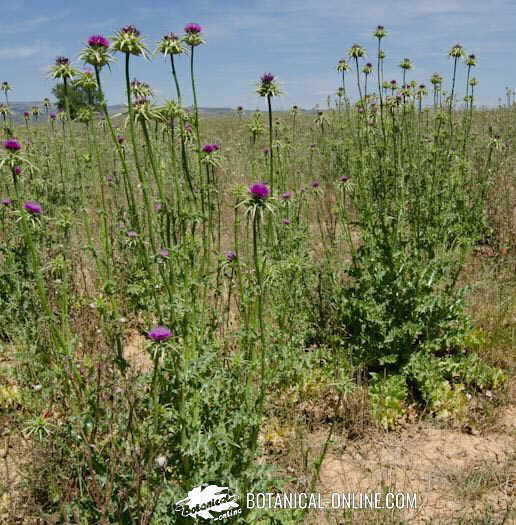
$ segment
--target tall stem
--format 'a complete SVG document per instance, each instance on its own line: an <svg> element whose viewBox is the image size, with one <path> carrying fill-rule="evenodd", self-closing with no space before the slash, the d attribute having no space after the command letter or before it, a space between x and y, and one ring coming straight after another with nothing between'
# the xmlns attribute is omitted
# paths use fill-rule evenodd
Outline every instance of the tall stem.
<svg viewBox="0 0 516 525"><path fill-rule="evenodd" d="M267 98L268 109L269 131L269 176L271 187L271 193L273 192L274 186L274 166L273 145L273 131L272 116L272 112L271 95L268 95Z"/></svg>

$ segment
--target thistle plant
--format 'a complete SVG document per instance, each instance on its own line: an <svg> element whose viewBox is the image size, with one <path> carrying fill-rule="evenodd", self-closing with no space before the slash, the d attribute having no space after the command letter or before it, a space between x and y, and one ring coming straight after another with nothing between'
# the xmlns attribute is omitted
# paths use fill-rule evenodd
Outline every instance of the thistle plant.
<svg viewBox="0 0 516 525"><path fill-rule="evenodd" d="M12 90L11 86L10 85L7 81L3 81L1 85L0 84L0 88L3 92L5 97L7 107L9 105L8 92Z"/></svg>
<svg viewBox="0 0 516 525"><path fill-rule="evenodd" d="M273 134L272 111L272 98L281 94L281 91L274 77L271 73L264 73L261 77L256 90L258 95L267 99L269 130L269 149L268 153L269 159L269 176L271 191L274 192L274 179L275 175L274 170Z"/></svg>
<svg viewBox="0 0 516 525"><path fill-rule="evenodd" d="M63 83L64 91L65 104L66 112L70 119L70 111L68 93L68 83L74 79L77 76L78 72L71 64L69 58L62 56L58 56L55 61L55 65L51 67L51 77L55 79L62 79Z"/></svg>
<svg viewBox="0 0 516 525"><path fill-rule="evenodd" d="M476 56L473 54L471 54L466 57L465 62L465 63L467 67L466 86L466 97L468 97L470 84L469 83L470 78L471 68L476 66Z"/></svg>
<svg viewBox="0 0 516 525"><path fill-rule="evenodd" d="M443 77L439 74L435 73L431 76L430 81L433 86L433 96L434 107L435 109L439 103L440 105L440 96L442 88Z"/></svg>
<svg viewBox="0 0 516 525"><path fill-rule="evenodd" d="M454 100L455 92L455 88L457 65L459 59L465 57L465 51L462 45L458 44L455 44L448 53L448 56L453 59L452 87L449 102L449 110L450 130L450 134L454 133L453 132L452 121L452 112Z"/></svg>
<svg viewBox="0 0 516 525"><path fill-rule="evenodd" d="M373 69L372 63L365 63L367 64L363 67L362 72L364 75L365 80L364 83L364 97L366 100L368 95L367 90L367 83L369 75L372 73Z"/></svg>
<svg viewBox="0 0 516 525"><path fill-rule="evenodd" d="M385 84L383 78L383 67L385 56L385 54L381 47L381 43L382 39L386 37L388 33L382 25L378 25L376 29L373 34L374 37L377 38L378 43L377 54L377 73L378 93L380 101L380 116L382 128L382 133L385 142L386 137L384 120L383 103L383 97L382 88L385 89Z"/></svg>
<svg viewBox="0 0 516 525"><path fill-rule="evenodd" d="M346 96L345 74L345 73L349 71L350 67L346 59L340 59L337 64L336 70L341 73L342 77L342 83L343 97L345 100Z"/></svg>
<svg viewBox="0 0 516 525"><path fill-rule="evenodd" d="M403 87L406 83L406 72L412 69L412 64L410 59L409 58L405 58L400 62L399 66L402 70L403 79L402 80Z"/></svg>

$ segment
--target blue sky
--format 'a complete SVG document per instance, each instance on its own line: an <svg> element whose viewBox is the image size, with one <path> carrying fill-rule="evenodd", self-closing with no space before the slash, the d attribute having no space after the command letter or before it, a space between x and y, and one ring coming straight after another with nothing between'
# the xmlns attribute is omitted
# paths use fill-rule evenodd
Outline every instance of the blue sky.
<svg viewBox="0 0 516 525"><path fill-rule="evenodd" d="M197 22L203 26L206 44L198 48L196 65L200 106L263 108L262 102L253 92L259 75L268 70L277 76L286 94L274 101L277 108L286 109L295 104L307 108L326 104L326 96L334 93L340 81L334 66L354 42L365 45L370 60L374 63L376 41L370 36L376 25L383 24L390 33L383 43L386 53L386 79L400 78L398 63L404 57L410 57L414 65L409 78L428 84L429 75L437 71L449 80L452 65L447 56L448 49L457 42L477 56L478 64L474 72L479 81L477 91L479 104L494 105L505 96L505 85L516 89L516 70L514 66L516 13L516 0L397 0L393 1L363 0L194 0L185 1L81 0L75 2L50 0L20 0L13 2L3 1L0 29L0 81L7 80L13 87L10 99L19 101L38 100L50 94L54 82L47 78L48 67L57 55L65 55L75 60L88 35L99 33L108 36L123 25L137 25L150 49L163 34L170 31L181 32L186 22ZM172 98L173 94L168 64L157 55L150 64L139 57L133 60L132 76L151 84L160 98ZM110 72L106 70L103 77L109 103L121 103L123 99L122 63L119 59ZM182 83L188 83L187 60L180 57L179 70ZM464 89L464 68L459 75L460 90ZM185 96L189 93L188 85L184 85Z"/></svg>

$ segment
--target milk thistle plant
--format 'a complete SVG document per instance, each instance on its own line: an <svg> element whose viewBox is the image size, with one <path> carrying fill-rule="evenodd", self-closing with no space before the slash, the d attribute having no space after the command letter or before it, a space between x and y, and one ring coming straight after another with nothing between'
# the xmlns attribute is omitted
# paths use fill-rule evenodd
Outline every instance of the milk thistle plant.
<svg viewBox="0 0 516 525"><path fill-rule="evenodd" d="M267 99L269 127L269 149L268 153L269 159L269 176L271 191L274 191L274 180L275 176L274 169L273 135L272 110L272 98L281 94L281 91L274 77L271 73L264 73L261 77L256 90L258 95Z"/></svg>
<svg viewBox="0 0 516 525"><path fill-rule="evenodd" d="M10 85L7 81L3 81L0 87L4 94L7 106L8 104L9 106L8 92L12 89Z"/></svg>
<svg viewBox="0 0 516 525"><path fill-rule="evenodd" d="M347 72L351 69L346 59L340 59L337 64L336 70L341 73L342 77L342 82L343 98L347 97L346 96L345 74Z"/></svg>
<svg viewBox="0 0 516 525"><path fill-rule="evenodd" d="M350 49L348 53L349 57L355 61L356 70L357 78L357 84L359 92L359 97L361 102L363 100L363 96L361 86L359 70L359 59L363 58L366 54L365 49L361 45L357 44L353 44Z"/></svg>
<svg viewBox="0 0 516 525"><path fill-rule="evenodd" d="M51 67L51 77L55 79L62 79L64 88L64 96L65 100L66 112L70 119L70 111L68 93L68 83L72 80L77 76L78 72L71 64L69 58L62 56L58 56L55 61L55 65Z"/></svg>

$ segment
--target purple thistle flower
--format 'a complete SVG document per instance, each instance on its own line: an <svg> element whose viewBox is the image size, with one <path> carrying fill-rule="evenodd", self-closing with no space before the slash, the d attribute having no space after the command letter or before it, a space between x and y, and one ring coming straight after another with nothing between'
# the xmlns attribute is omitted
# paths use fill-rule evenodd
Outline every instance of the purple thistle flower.
<svg viewBox="0 0 516 525"><path fill-rule="evenodd" d="M269 153L269 148L263 148L262 151L263 154L266 155Z"/></svg>
<svg viewBox="0 0 516 525"><path fill-rule="evenodd" d="M264 84L271 84L273 81L275 77L270 73L264 73L261 77L261 82Z"/></svg>
<svg viewBox="0 0 516 525"><path fill-rule="evenodd" d="M172 32L171 32L167 34L163 37L166 40L171 41L175 41L179 40L179 39L178 35Z"/></svg>
<svg viewBox="0 0 516 525"><path fill-rule="evenodd" d="M89 37L88 41L88 45L92 47L102 47L108 49L110 44L109 40L102 35L93 35Z"/></svg>
<svg viewBox="0 0 516 525"><path fill-rule="evenodd" d="M184 31L188 34L198 34L202 32L202 26L198 24L194 23L190 23L185 26Z"/></svg>
<svg viewBox="0 0 516 525"><path fill-rule="evenodd" d="M4 142L4 148L11 152L16 152L20 150L21 149L21 145L17 140L13 139L9 139Z"/></svg>
<svg viewBox="0 0 516 525"><path fill-rule="evenodd" d="M160 250L159 255L164 258L170 257L169 256L169 250L168 250L164 248Z"/></svg>
<svg viewBox="0 0 516 525"><path fill-rule="evenodd" d="M138 29L133 25L127 25L129 26L124 26L121 30L121 32L126 34L130 34L136 37L140 36L140 33Z"/></svg>
<svg viewBox="0 0 516 525"><path fill-rule="evenodd" d="M215 151L216 150L215 145L211 144L205 144L202 149L203 152L209 154Z"/></svg>
<svg viewBox="0 0 516 525"><path fill-rule="evenodd" d="M270 194L270 191L267 185L263 183L255 183L249 187L249 191L253 198L260 200L268 198Z"/></svg>
<svg viewBox="0 0 516 525"><path fill-rule="evenodd" d="M23 115L25 119L29 119L30 117L30 113L26 111L23 114Z"/></svg>
<svg viewBox="0 0 516 525"><path fill-rule="evenodd" d="M292 192L287 191L282 194L281 198L286 201L287 200L289 200L292 196Z"/></svg>
<svg viewBox="0 0 516 525"><path fill-rule="evenodd" d="M314 150L316 146L315 144L310 144L309 148L312 150Z"/></svg>
<svg viewBox="0 0 516 525"><path fill-rule="evenodd" d="M21 167L17 166L15 166L14 169L14 173L15 175L19 175L23 172L22 171Z"/></svg>
<svg viewBox="0 0 516 525"><path fill-rule="evenodd" d="M344 175L345 176L341 176L340 179L341 182L346 183L349 179L349 177Z"/></svg>
<svg viewBox="0 0 516 525"><path fill-rule="evenodd" d="M224 255L225 255L227 262L231 263L232 262L237 259L237 254L233 251L226 251Z"/></svg>
<svg viewBox="0 0 516 525"><path fill-rule="evenodd" d="M312 188L318 188L320 186L320 182L316 180L312 182L311 185Z"/></svg>
<svg viewBox="0 0 516 525"><path fill-rule="evenodd" d="M4 206L9 206L12 202L13 201L9 198L5 198L1 200L1 204Z"/></svg>
<svg viewBox="0 0 516 525"><path fill-rule="evenodd" d="M156 342L161 342L171 337L172 335L171 331L167 328L168 327L158 325L149 331L147 335L151 339Z"/></svg>
<svg viewBox="0 0 516 525"><path fill-rule="evenodd" d="M49 117L50 117L51 120L55 120L56 118L56 114L54 113L50 113Z"/></svg>
<svg viewBox="0 0 516 525"><path fill-rule="evenodd" d="M24 209L28 212L32 214L37 214L35 215L41 214L42 210L42 206L38 203L34 201L26 201L24 204Z"/></svg>
<svg viewBox="0 0 516 525"><path fill-rule="evenodd" d="M112 175L108 175L106 178L107 182L113 182L114 179Z"/></svg>
<svg viewBox="0 0 516 525"><path fill-rule="evenodd" d="M237 111L241 112L242 110L243 112L243 107L242 106L238 106L237 109Z"/></svg>
<svg viewBox="0 0 516 525"><path fill-rule="evenodd" d="M56 58L55 63L57 66L64 65L69 65L70 61L69 58L63 56L59 56L57 57Z"/></svg>
<svg viewBox="0 0 516 525"><path fill-rule="evenodd" d="M285 218L285 219L282 220L283 224L288 225L292 224L291 223L291 221L290 220Z"/></svg>
<svg viewBox="0 0 516 525"><path fill-rule="evenodd" d="M138 237L138 233L134 231L133 232L132 230L127 232L127 236L130 238L134 238Z"/></svg>
<svg viewBox="0 0 516 525"><path fill-rule="evenodd" d="M124 136L120 135L118 135L117 138L118 143L121 144L124 142L125 138Z"/></svg>

